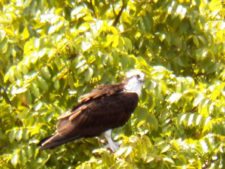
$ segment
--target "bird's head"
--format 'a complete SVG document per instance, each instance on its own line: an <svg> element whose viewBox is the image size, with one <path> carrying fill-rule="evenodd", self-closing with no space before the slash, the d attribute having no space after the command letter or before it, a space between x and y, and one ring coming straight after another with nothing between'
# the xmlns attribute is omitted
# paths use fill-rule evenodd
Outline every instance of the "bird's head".
<svg viewBox="0 0 225 169"><path fill-rule="evenodd" d="M144 77L145 77L144 73L139 70L133 69L135 70L131 70L126 73L125 86L124 86L126 91L129 92L134 92L138 94L140 96L142 88L144 81Z"/></svg>

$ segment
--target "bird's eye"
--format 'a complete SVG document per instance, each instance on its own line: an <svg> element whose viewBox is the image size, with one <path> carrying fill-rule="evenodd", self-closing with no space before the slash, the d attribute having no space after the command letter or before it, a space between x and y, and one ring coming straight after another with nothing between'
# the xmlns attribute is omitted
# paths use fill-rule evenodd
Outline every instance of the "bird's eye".
<svg viewBox="0 0 225 169"><path fill-rule="evenodd" d="M139 80L140 76L140 75L136 75L136 76Z"/></svg>

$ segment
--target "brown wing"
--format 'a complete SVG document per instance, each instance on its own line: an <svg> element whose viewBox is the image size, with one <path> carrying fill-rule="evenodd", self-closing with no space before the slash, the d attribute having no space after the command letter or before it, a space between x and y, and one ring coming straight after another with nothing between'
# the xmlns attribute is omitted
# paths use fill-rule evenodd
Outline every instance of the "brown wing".
<svg viewBox="0 0 225 169"><path fill-rule="evenodd" d="M80 112L80 108L83 109L83 107L82 106L91 100L99 98L105 96L109 96L122 91L124 86L124 84L120 83L122 84L105 85L98 86L98 87L93 90L89 93L82 96L77 106L74 107L71 112L62 115L57 119L61 120L60 119L68 118L67 117L72 115L70 114L74 114L74 116L76 116L75 114Z"/></svg>
<svg viewBox="0 0 225 169"><path fill-rule="evenodd" d="M126 93L122 92L122 93L115 94L110 96L106 96L93 100L86 104L79 107L69 116L59 121L57 131L60 133L68 134L72 133L77 134L82 137L86 137L98 135L104 131L109 129L118 127L122 125L127 121L137 105L138 99L137 94L133 93Z"/></svg>
<svg viewBox="0 0 225 169"><path fill-rule="evenodd" d="M109 96L119 92L123 90L124 84L116 84L112 85L103 85L99 86L95 89L93 90L89 93L83 96L80 101L82 103L84 103L90 100L90 99L94 99L104 96Z"/></svg>
<svg viewBox="0 0 225 169"><path fill-rule="evenodd" d="M87 101L75 109L69 116L62 118L59 122L57 127L57 131L56 135L47 140L47 144L44 143L42 144L43 148L51 148L72 140L83 137L90 137L97 136L103 132L109 129L118 127L124 125L127 121L131 115L137 105L138 99L138 94L134 93L119 92L111 95L110 96L104 95L100 97Z"/></svg>

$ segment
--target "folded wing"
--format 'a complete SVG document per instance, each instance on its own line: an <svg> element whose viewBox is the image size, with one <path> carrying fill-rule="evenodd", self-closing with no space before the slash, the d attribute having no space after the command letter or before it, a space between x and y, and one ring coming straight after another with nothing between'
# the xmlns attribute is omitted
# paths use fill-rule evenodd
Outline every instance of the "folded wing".
<svg viewBox="0 0 225 169"><path fill-rule="evenodd" d="M137 105L138 99L138 95L135 93L128 93L123 91L123 84L117 84L115 85L107 85L98 87L88 94L81 98L80 102L77 106L72 109L71 113L59 117L59 121L57 125L57 130L55 134L49 138L45 139L41 144L41 149L53 148L57 146L76 139L86 137L91 137L100 135L104 131L124 125L128 120Z"/></svg>

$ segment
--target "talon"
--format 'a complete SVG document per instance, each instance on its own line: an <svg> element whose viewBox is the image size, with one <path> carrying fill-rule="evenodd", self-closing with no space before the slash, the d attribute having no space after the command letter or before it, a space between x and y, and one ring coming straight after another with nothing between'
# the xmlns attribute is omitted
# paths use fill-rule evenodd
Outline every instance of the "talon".
<svg viewBox="0 0 225 169"><path fill-rule="evenodd" d="M119 143L113 141L111 137L111 130L109 130L105 132L104 135L108 143L108 144L103 147L110 149L113 153L114 152L119 148Z"/></svg>

